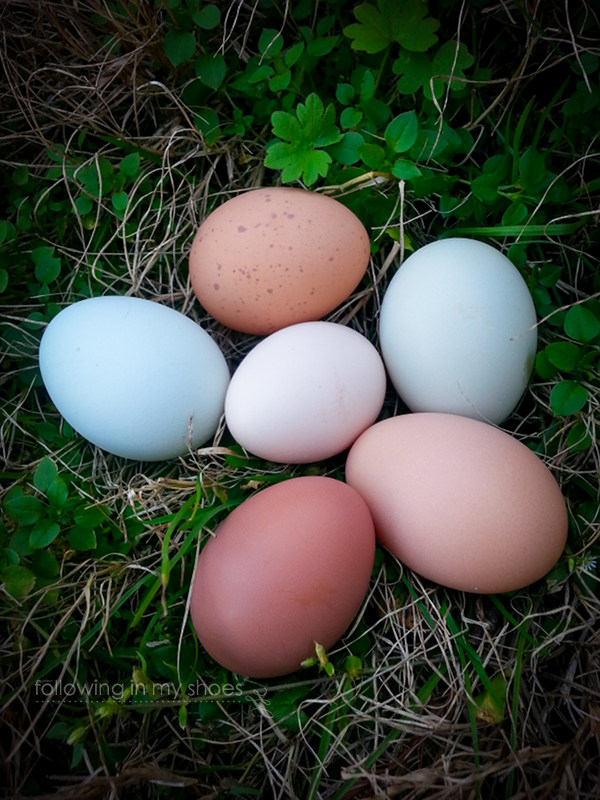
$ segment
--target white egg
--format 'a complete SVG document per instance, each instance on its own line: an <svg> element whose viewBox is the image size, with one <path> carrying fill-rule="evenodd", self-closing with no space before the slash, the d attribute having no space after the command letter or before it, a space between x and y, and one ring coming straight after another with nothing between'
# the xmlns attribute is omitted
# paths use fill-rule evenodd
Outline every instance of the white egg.
<svg viewBox="0 0 600 800"><path fill-rule="evenodd" d="M311 321L288 326L266 337L253 348L239 365L231 380L225 399L225 418L231 434L249 452L269 460L284 463L307 463L331 457L349 447L358 436L375 421L383 405L386 387L385 367L375 346L359 332L340 324L322 321Z"/></svg>
<svg viewBox="0 0 600 800"><path fill-rule="evenodd" d="M508 258L495 248L483 242L461 238L434 241L411 254L390 281L382 301L379 325L379 339L384 362L395 389L411 411L433 411L454 413L498 424L514 411L527 386L533 366L537 344L536 312L529 290L521 274Z"/></svg>
<svg viewBox="0 0 600 800"><path fill-rule="evenodd" d="M226 361L219 347L206 331L188 317L166 306L138 297L104 296L79 301L63 309L48 325L42 337L39 353L40 370L48 394L61 414L74 429L92 443L113 454L136 460L160 460L179 456L199 446L214 435L223 412L225 394L230 375Z"/></svg>

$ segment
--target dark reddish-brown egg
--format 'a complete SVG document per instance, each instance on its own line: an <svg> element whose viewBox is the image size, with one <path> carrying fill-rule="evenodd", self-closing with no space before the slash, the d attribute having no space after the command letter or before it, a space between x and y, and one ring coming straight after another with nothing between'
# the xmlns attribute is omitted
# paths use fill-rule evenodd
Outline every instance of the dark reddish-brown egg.
<svg viewBox="0 0 600 800"><path fill-rule="evenodd" d="M375 539L372 518L364 501L356 491L342 481L322 476L302 476L269 486L246 500L225 518L200 553L194 575L190 601L191 618L201 644L217 662L236 673L256 678L265 678L288 674L300 668L302 661L315 654L315 642L327 649L336 643L349 626L359 610L366 594L374 561Z"/></svg>

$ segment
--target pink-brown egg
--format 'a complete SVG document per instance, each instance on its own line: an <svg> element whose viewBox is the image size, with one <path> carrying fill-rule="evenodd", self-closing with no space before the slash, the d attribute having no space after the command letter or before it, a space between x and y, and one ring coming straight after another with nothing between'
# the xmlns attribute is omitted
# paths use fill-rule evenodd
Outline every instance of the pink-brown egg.
<svg viewBox="0 0 600 800"><path fill-rule="evenodd" d="M203 308L222 324L241 332L264 335L294 323L321 319L348 298L361 281L367 269L370 251L368 232L356 215L340 202L328 196L300 188L274 187L247 191L228 200L211 212L198 229L189 253L189 268L192 287Z"/></svg>
<svg viewBox="0 0 600 800"><path fill-rule="evenodd" d="M374 519L376 534L381 543L405 565L426 578L448 587L478 593L500 593L522 588L544 577L559 559L566 543L568 520L565 502L556 480L542 460L522 442L505 432L481 421L452 414L423 412L398 416L380 421L363 433L349 451L346 466L346 481L365 498Z"/></svg>
<svg viewBox="0 0 600 800"><path fill-rule="evenodd" d="M359 610L367 590L374 561L375 539L372 519L364 500L344 482L323 476L302 476L269 486L246 500L227 516L201 551L195 570L190 601L191 618L201 644L217 662L236 673L256 678L268 678L290 673L300 668L302 661L314 655L316 642L328 649L341 637Z"/></svg>

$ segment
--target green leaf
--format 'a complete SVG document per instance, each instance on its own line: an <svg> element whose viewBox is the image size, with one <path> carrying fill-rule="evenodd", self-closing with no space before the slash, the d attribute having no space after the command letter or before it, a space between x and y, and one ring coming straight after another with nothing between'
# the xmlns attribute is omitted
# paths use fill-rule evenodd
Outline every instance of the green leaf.
<svg viewBox="0 0 600 800"><path fill-rule="evenodd" d="M164 49L168 59L175 68L192 58L196 49L196 40L195 35L191 32L172 29L167 32L164 41Z"/></svg>
<svg viewBox="0 0 600 800"><path fill-rule="evenodd" d="M345 166L353 165L360 161L360 149L364 143L364 137L359 133L355 131L349 131L344 133L341 140L337 143L329 147L328 151L334 160Z"/></svg>
<svg viewBox="0 0 600 800"><path fill-rule="evenodd" d="M5 268L0 268L0 293L4 292L8 286L9 279L8 272Z"/></svg>
<svg viewBox="0 0 600 800"><path fill-rule="evenodd" d="M568 336L580 342L588 343L600 334L600 321L591 310L582 305L577 305L569 308L565 316L564 323L564 329Z"/></svg>
<svg viewBox="0 0 600 800"><path fill-rule="evenodd" d="M353 128L360 123L363 117L363 113L354 107L345 107L340 114L340 124L343 129Z"/></svg>
<svg viewBox="0 0 600 800"><path fill-rule="evenodd" d="M555 342L546 346L544 351L549 361L560 370L565 371L575 371L582 351L580 347L570 342Z"/></svg>
<svg viewBox="0 0 600 800"><path fill-rule="evenodd" d="M87 528L75 527L68 533L68 539L69 543L74 550L79 551L95 549L97 545L96 535L93 529Z"/></svg>
<svg viewBox="0 0 600 800"><path fill-rule="evenodd" d="M530 147L524 151L519 160L519 173L521 185L527 190L531 190L537 187L544 179L546 174L545 159L543 154Z"/></svg>
<svg viewBox="0 0 600 800"><path fill-rule="evenodd" d="M550 405L554 414L558 416L566 416L577 413L585 406L588 400L588 390L576 381L566 380L558 383L554 386L550 394Z"/></svg>
<svg viewBox="0 0 600 800"><path fill-rule="evenodd" d="M393 166L392 171L393 175L400 180L405 180L410 181L415 179L421 177L422 173L420 169L411 161L404 159L397 159Z"/></svg>
<svg viewBox="0 0 600 800"><path fill-rule="evenodd" d="M386 143L394 153L404 153L411 149L417 140L418 132L418 119L414 109L400 114L393 118L385 129L384 136Z"/></svg>
<svg viewBox="0 0 600 800"><path fill-rule="evenodd" d="M308 54L317 58L327 55L334 50L339 41L340 36L325 36L313 39L308 43L307 50Z"/></svg>
<svg viewBox="0 0 600 800"><path fill-rule="evenodd" d="M6 495L3 503L4 511L14 520L22 525L30 525L34 523L45 514L46 508L42 502L36 497L32 495L25 495L21 487L17 486L12 488Z"/></svg>
<svg viewBox="0 0 600 800"><path fill-rule="evenodd" d="M339 83L336 88L336 99L343 105L351 105L354 101L356 95L356 91L352 84L346 83Z"/></svg>
<svg viewBox="0 0 600 800"><path fill-rule="evenodd" d="M16 231L14 225L10 222L6 220L0 220L0 245L7 241L12 241L15 237Z"/></svg>
<svg viewBox="0 0 600 800"><path fill-rule="evenodd" d="M433 45L437 40L435 33L439 26L438 20L427 17L427 5L421 0L404 0L400 3L396 0L377 0L376 5L365 3L356 6L353 11L355 18L359 21L344 28L343 34L352 40L351 47L371 54L381 52L393 42L399 42L406 50L423 52Z"/></svg>
<svg viewBox="0 0 600 800"><path fill-rule="evenodd" d="M210 108L201 108L194 118L194 123L203 136L208 145L214 144L218 139L220 135L219 117L216 111Z"/></svg>
<svg viewBox="0 0 600 800"><path fill-rule="evenodd" d="M35 488L45 493L52 482L58 475L58 469L54 461L48 456L44 456L35 471L33 481Z"/></svg>
<svg viewBox="0 0 600 800"><path fill-rule="evenodd" d="M34 525L31 531L29 539L29 545L32 550L44 548L53 542L60 532L60 528L58 524L47 519L39 519Z"/></svg>
<svg viewBox="0 0 600 800"><path fill-rule="evenodd" d="M424 93L428 99L432 99L432 95L438 98L442 96L446 85L450 83L452 87L461 88L465 87L465 82L459 79L465 77L464 70L473 65L474 59L463 43L459 44L455 41L451 40L441 46L434 57L431 68L431 78L423 85Z"/></svg>
<svg viewBox="0 0 600 800"><path fill-rule="evenodd" d="M359 148L360 157L367 168L371 170L382 171L387 167L387 160L385 151L381 146L371 143L366 143Z"/></svg>
<svg viewBox="0 0 600 800"><path fill-rule="evenodd" d="M129 200L129 196L126 191L114 192L111 198L112 206L116 213L122 214L126 210Z"/></svg>
<svg viewBox="0 0 600 800"><path fill-rule="evenodd" d="M138 152L133 152L124 157L119 164L119 171L128 178L134 179L139 175L140 169L140 156Z"/></svg>
<svg viewBox="0 0 600 800"><path fill-rule="evenodd" d="M193 21L201 28L207 30L211 30L215 28L219 25L221 14L220 9L215 5L209 4L202 7L199 11L192 14Z"/></svg>
<svg viewBox="0 0 600 800"><path fill-rule="evenodd" d="M298 42L287 50L284 56L284 62L287 67L290 68L298 61L304 51L304 42Z"/></svg>
<svg viewBox="0 0 600 800"><path fill-rule="evenodd" d="M48 579L55 577L60 573L60 566L54 555L48 549L40 549L31 554L31 564L32 570L37 577Z"/></svg>
<svg viewBox="0 0 600 800"><path fill-rule="evenodd" d="M415 53L407 51L402 51L394 63L392 69L395 74L400 76L397 85L398 91L402 94L414 94L421 88L427 86L432 74L433 65L428 56L423 53Z"/></svg>
<svg viewBox="0 0 600 800"><path fill-rule="evenodd" d="M30 569L21 565L12 565L3 570L2 577L6 590L13 597L19 599L24 597L32 591L36 581L36 577Z"/></svg>
<svg viewBox="0 0 600 800"><path fill-rule="evenodd" d="M269 57L273 57L282 51L283 43L283 38L278 30L266 28L262 30L259 40L258 47L260 53L264 56Z"/></svg>
<svg viewBox="0 0 600 800"><path fill-rule="evenodd" d="M54 255L55 251L53 247L47 246L41 246L32 250L32 256L35 267L35 275L37 280L43 284L48 284L58 278L61 268L61 260Z"/></svg>
<svg viewBox="0 0 600 800"><path fill-rule="evenodd" d="M61 508L66 502L68 498L68 489L64 480L59 475L52 480L47 489L46 495L50 504L56 508Z"/></svg>
<svg viewBox="0 0 600 800"><path fill-rule="evenodd" d="M567 438L567 445L570 450L574 452L581 452L587 450L592 446L593 442L592 436L586 426L582 421L577 421L569 431Z"/></svg>
<svg viewBox="0 0 600 800"><path fill-rule="evenodd" d="M335 109L331 103L325 108L320 98L313 92L307 97L305 104L299 103L294 114L282 111L274 111L271 117L273 134L281 140L272 142L268 145L265 166L282 171L282 181L289 182L302 178L307 185L312 185L318 178L326 175L332 160L331 155L320 148L339 142L343 136L335 123Z"/></svg>
<svg viewBox="0 0 600 800"><path fill-rule="evenodd" d="M207 53L199 57L195 63L195 72L198 77L205 85L214 90L220 86L224 79L226 74L226 64L225 59L221 54L213 55Z"/></svg>

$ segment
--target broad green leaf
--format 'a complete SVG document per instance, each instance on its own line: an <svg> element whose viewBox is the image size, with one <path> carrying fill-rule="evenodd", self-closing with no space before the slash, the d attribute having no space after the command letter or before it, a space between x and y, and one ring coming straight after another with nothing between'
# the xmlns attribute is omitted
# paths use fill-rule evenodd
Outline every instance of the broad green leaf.
<svg viewBox="0 0 600 800"><path fill-rule="evenodd" d="M195 72L197 76L208 87L215 90L220 86L224 79L226 74L226 63L224 57L220 54L212 55L207 53L199 57L195 62Z"/></svg>
<svg viewBox="0 0 600 800"><path fill-rule="evenodd" d="M544 155L533 148L529 148L524 151L519 160L519 173L521 185L528 191L536 187L544 180L546 173L545 160Z"/></svg>
<svg viewBox="0 0 600 800"><path fill-rule="evenodd" d="M581 452L587 450L592 446L593 442L592 436L586 426L582 421L577 421L569 431L567 438L567 445L572 452Z"/></svg>
<svg viewBox="0 0 600 800"><path fill-rule="evenodd" d="M138 152L133 152L124 157L119 164L119 171L128 178L134 179L139 175L140 167L140 156Z"/></svg>
<svg viewBox="0 0 600 800"><path fill-rule="evenodd" d="M111 198L112 207L118 214L122 214L126 210L129 200L129 196L126 191L114 192Z"/></svg>
<svg viewBox="0 0 600 800"><path fill-rule="evenodd" d="M45 493L52 482L58 475L58 469L54 461L48 456L44 456L35 471L33 481L35 487L40 491Z"/></svg>
<svg viewBox="0 0 600 800"><path fill-rule="evenodd" d="M215 4L207 4L198 11L192 14L193 21L201 28L207 30L211 30L215 28L219 25L221 14L220 9Z"/></svg>
<svg viewBox="0 0 600 800"><path fill-rule="evenodd" d="M299 59L304 51L304 47L305 47L303 42L297 42L285 52L284 57L284 62L288 68L291 68Z"/></svg>
<svg viewBox="0 0 600 800"><path fill-rule="evenodd" d="M420 169L411 161L404 159L397 159L392 168L392 172L395 177L401 180L406 180L411 181L421 177L422 173Z"/></svg>
<svg viewBox="0 0 600 800"><path fill-rule="evenodd" d="M175 68L192 58L196 49L196 40L195 35L191 32L172 29L166 33L164 41L164 49L168 59Z"/></svg>
<svg viewBox="0 0 600 800"><path fill-rule="evenodd" d="M427 54L402 51L394 63L392 68L394 73L400 76L397 85L398 91L402 94L414 94L422 87L427 85L431 77L433 66Z"/></svg>
<svg viewBox="0 0 600 800"><path fill-rule="evenodd" d="M526 205L522 202L518 200L514 200L503 213L501 221L502 225L510 226L522 224L529 216L529 211Z"/></svg>
<svg viewBox="0 0 600 800"><path fill-rule="evenodd" d="M220 135L219 117L216 111L210 108L201 108L194 118L194 123L203 136L208 145L214 144L218 139Z"/></svg>
<svg viewBox="0 0 600 800"><path fill-rule="evenodd" d="M15 236L16 231L14 225L10 222L6 220L0 220L0 245L6 241L11 241Z"/></svg>
<svg viewBox="0 0 600 800"><path fill-rule="evenodd" d="M565 371L575 371L582 351L580 347L570 342L555 342L546 346L544 351L549 361L560 370Z"/></svg>
<svg viewBox="0 0 600 800"><path fill-rule="evenodd" d="M310 41L307 47L308 54L314 57L321 57L329 54L334 50L339 41L340 36L328 36L316 38Z"/></svg>
<svg viewBox="0 0 600 800"><path fill-rule="evenodd" d="M484 174L479 175L471 181L471 190L477 199L486 204L491 204L498 198L498 184L494 175Z"/></svg>
<svg viewBox="0 0 600 800"><path fill-rule="evenodd" d="M550 394L550 405L554 414L558 416L567 416L578 412L585 406L588 400L588 392L586 388L576 381L566 380L558 383L554 386Z"/></svg>
<svg viewBox="0 0 600 800"><path fill-rule="evenodd" d="M78 526L84 528L92 528L96 527L104 522L107 517L100 506L91 506L79 510L74 513L74 520Z"/></svg>
<svg viewBox="0 0 600 800"><path fill-rule="evenodd" d="M68 533L68 540L71 547L77 551L82 551L95 549L97 545L96 535L93 529L77 527L75 527Z"/></svg>
<svg viewBox="0 0 600 800"><path fill-rule="evenodd" d="M359 133L355 131L349 131L344 133L341 140L327 149L334 160L345 166L354 165L360 161L360 149L364 143L364 137Z"/></svg>
<svg viewBox="0 0 600 800"><path fill-rule="evenodd" d="M3 503L4 511L14 520L22 525L30 525L34 523L46 513L46 507L36 496L24 494L22 488L18 486L12 488L6 495Z"/></svg>
<svg viewBox="0 0 600 800"><path fill-rule="evenodd" d="M55 280L59 276L61 268L61 262L60 258L54 255L55 251L53 247L47 246L41 246L36 248L32 252L32 256L35 266L35 275L38 281L43 284L48 284Z"/></svg>
<svg viewBox="0 0 600 800"><path fill-rule="evenodd" d="M363 113L359 110L353 107L345 107L340 114L340 124L342 129L347 129L352 128L359 124L363 117Z"/></svg>
<svg viewBox="0 0 600 800"><path fill-rule="evenodd" d="M343 105L351 105L354 101L356 94L355 88L349 83L339 83L336 88L336 99Z"/></svg>
<svg viewBox="0 0 600 800"><path fill-rule="evenodd" d="M0 268L0 293L4 292L8 286L9 279L8 272L5 268Z"/></svg>
<svg viewBox="0 0 600 800"><path fill-rule="evenodd" d="M424 84L424 95L430 99L434 96L438 98L442 96L445 87L449 82L452 87L463 88L466 84L460 79L465 77L464 70L472 66L474 59L464 44L451 40L442 45L436 53L431 66L431 79Z"/></svg>
<svg viewBox="0 0 600 800"><path fill-rule="evenodd" d="M34 587L36 581L36 577L30 569L21 565L12 565L3 570L1 576L8 594L18 599L22 598L29 594Z"/></svg>
<svg viewBox="0 0 600 800"><path fill-rule="evenodd" d="M261 54L266 57L273 57L279 53L280 53L283 47L283 38L279 30L267 28L263 29L259 38L258 49Z"/></svg>
<svg viewBox="0 0 600 800"><path fill-rule="evenodd" d="M50 504L56 508L61 508L66 502L68 498L68 489L64 479L57 475L50 483L46 491L46 495Z"/></svg>
<svg viewBox="0 0 600 800"><path fill-rule="evenodd" d="M370 143L366 143L359 148L360 156L367 169L381 171L386 167L387 163L386 155L384 149L378 145Z"/></svg>
<svg viewBox="0 0 600 800"><path fill-rule="evenodd" d="M31 564L32 570L37 577L49 579L57 576L60 571L60 566L54 555L48 549L40 549L31 554Z"/></svg>
<svg viewBox="0 0 600 800"><path fill-rule="evenodd" d="M60 528L58 524L47 519L39 519L34 525L30 533L29 544L32 550L44 548L53 542L60 532Z"/></svg>
<svg viewBox="0 0 600 800"><path fill-rule="evenodd" d="M570 307L565 315L564 324L564 329L568 336L580 342L588 343L600 334L600 321L593 312L584 306L580 305Z"/></svg>
<svg viewBox="0 0 600 800"><path fill-rule="evenodd" d="M376 5L369 3L363 3L355 7L353 11L355 18L359 21L344 28L343 34L352 40L352 49L373 53L379 53L395 41L407 50L423 52L433 45L437 40L435 33L439 26L438 20L427 17L427 5L421 0L376 0Z"/></svg>
<svg viewBox="0 0 600 800"><path fill-rule="evenodd" d="M418 119L414 110L402 113L398 115L389 123L384 132L384 136L387 146L395 153L402 153L406 152L412 148L416 141L418 133Z"/></svg>

